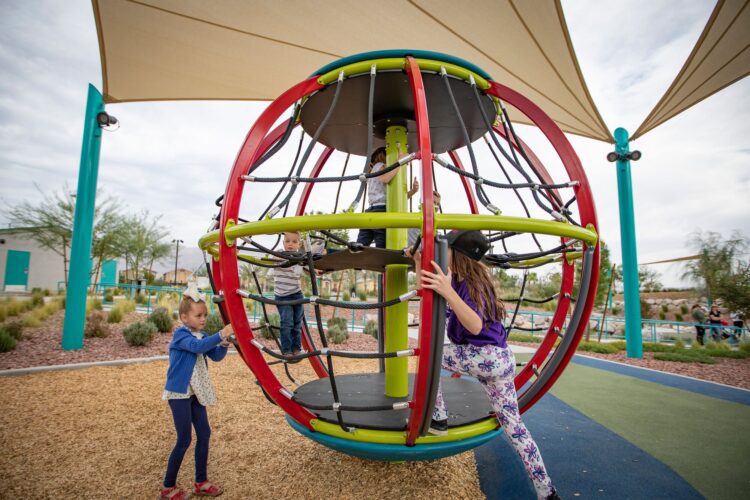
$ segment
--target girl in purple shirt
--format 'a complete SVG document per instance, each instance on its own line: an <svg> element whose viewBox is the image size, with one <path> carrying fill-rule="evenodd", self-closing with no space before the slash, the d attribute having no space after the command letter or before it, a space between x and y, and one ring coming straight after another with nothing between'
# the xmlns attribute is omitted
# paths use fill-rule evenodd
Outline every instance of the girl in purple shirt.
<svg viewBox="0 0 750 500"><path fill-rule="evenodd" d="M540 499L549 498L559 498L546 471L539 449L521 419L514 385L515 359L512 351L507 346L507 333L502 322L505 316L504 304L497 298L489 271L480 261L489 248L489 242L480 231L452 231L448 236L449 252L448 257L449 267L445 274L433 260L434 272L420 269L420 254L414 256L417 274L421 279L417 286L432 290L445 298L449 308L447 334L451 342L443 348L443 368L464 375L475 377L484 387L503 430L519 455ZM447 435L448 415L440 386L439 385L430 433L440 435Z"/></svg>

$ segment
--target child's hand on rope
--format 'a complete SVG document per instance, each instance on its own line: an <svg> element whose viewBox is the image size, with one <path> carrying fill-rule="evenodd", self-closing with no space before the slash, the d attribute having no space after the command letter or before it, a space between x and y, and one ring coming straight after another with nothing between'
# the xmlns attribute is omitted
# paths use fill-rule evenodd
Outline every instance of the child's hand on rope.
<svg viewBox="0 0 750 500"><path fill-rule="evenodd" d="M222 339L222 341L226 341L230 335L231 336L234 332L234 331L231 324L228 324L219 332Z"/></svg>
<svg viewBox="0 0 750 500"><path fill-rule="evenodd" d="M419 182L416 176L415 178L414 176L411 189L407 192L408 199L409 198L410 198L419 191Z"/></svg>
<svg viewBox="0 0 750 500"><path fill-rule="evenodd" d="M434 273L427 270L421 270L421 284L423 288L431 289L443 297L448 298L448 295L453 291L451 281L452 276L450 268L448 268L446 273L444 273L438 264L433 259L432 263L436 272Z"/></svg>

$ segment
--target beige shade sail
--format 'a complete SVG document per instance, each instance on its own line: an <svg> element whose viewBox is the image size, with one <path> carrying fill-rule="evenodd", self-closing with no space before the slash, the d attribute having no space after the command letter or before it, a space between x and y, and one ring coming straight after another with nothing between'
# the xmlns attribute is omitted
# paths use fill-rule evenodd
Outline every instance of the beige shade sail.
<svg viewBox="0 0 750 500"><path fill-rule="evenodd" d="M697 103L750 74L750 0L720 0L717 4L693 50L678 75L665 94L632 136L632 140L639 137Z"/></svg>
<svg viewBox="0 0 750 500"><path fill-rule="evenodd" d="M566 132L608 142L614 142L588 92L572 46L559 0L382 0L375 3L356 0L93 0L100 46L105 103L159 100L272 100L325 65L345 56L377 50L404 49L435 51L462 58L484 69L494 80L516 90L535 102ZM512 118L526 124L527 120L512 112Z"/></svg>

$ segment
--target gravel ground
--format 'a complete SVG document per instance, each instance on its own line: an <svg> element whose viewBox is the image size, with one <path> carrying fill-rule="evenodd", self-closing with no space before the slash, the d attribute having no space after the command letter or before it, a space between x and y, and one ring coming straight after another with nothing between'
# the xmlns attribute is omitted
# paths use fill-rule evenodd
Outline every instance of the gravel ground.
<svg viewBox="0 0 750 500"><path fill-rule="evenodd" d="M159 332L147 346L134 347L127 344L122 334L122 330L132 323L145 319L146 315L134 312L126 314L121 323L108 325L110 330L109 336L104 338L84 338L84 349L76 351L66 351L61 348L64 311L58 311L38 328L24 328L24 340L18 342L16 349L6 353L0 353L0 369L25 368L29 367L99 361L167 355L171 334Z"/></svg>
<svg viewBox="0 0 750 500"><path fill-rule="evenodd" d="M613 354L604 354L578 351L578 354L651 369L664 372L688 376L703 380L711 381L746 389L750 389L750 358L742 359L714 358L719 363L712 365L655 360L652 352L643 352L643 359L629 359L624 351ZM538 344L521 342L512 342L512 344L534 348L538 347Z"/></svg>
<svg viewBox="0 0 750 500"><path fill-rule="evenodd" d="M750 389L750 359L738 359L714 358L719 362L714 365L710 365L695 363L683 363L667 361L655 360L654 353L648 352L643 353L643 359L629 359L624 352L613 354L602 354L586 352L583 355L666 372L678 374L746 389Z"/></svg>
<svg viewBox="0 0 750 500"><path fill-rule="evenodd" d="M155 498L159 490L169 452L175 440L168 405L160 399L167 365L165 361L117 367L98 367L79 370L0 378L0 468L3 472L3 489L0 498ZM226 489L223 498L482 498L472 452L437 461L395 464L368 461L342 455L300 436L285 421L283 412L267 402L238 355L210 367L220 403L208 409L212 432L209 478ZM339 373L374 371L374 362L342 359L336 361ZM194 465L192 452L188 450L177 481L181 488L190 487ZM292 367L295 377L306 381L315 377L309 366L301 363ZM275 366L278 377L282 368Z"/></svg>
<svg viewBox="0 0 750 500"><path fill-rule="evenodd" d="M64 351L61 346L64 311L60 311L52 315L41 327L24 329L25 340L18 343L16 349L10 352L0 354L0 370L52 365L158 356L167 354L172 334L158 333L147 346L135 347L127 345L121 331L132 323L146 319L146 315L134 312L126 315L121 323L108 325L110 329L109 337L102 338L84 338L84 349L77 351ZM347 341L342 344L336 345L336 349L366 351L377 351L377 342L373 337L353 331ZM272 341L263 340L267 346L275 349L277 345ZM311 332L318 343L317 329L312 327ZM416 346L415 340L409 339L410 346Z"/></svg>

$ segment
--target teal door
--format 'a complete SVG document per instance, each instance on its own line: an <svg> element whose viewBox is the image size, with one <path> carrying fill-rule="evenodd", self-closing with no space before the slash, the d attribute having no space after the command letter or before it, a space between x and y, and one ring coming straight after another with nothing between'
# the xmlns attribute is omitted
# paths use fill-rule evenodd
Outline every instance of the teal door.
<svg viewBox="0 0 750 500"><path fill-rule="evenodd" d="M6 263L4 288L18 291L27 289L30 257L30 252L24 251L8 250Z"/></svg>
<svg viewBox="0 0 750 500"><path fill-rule="evenodd" d="M100 284L117 285L117 260L108 260L103 262L101 269L101 273Z"/></svg>

